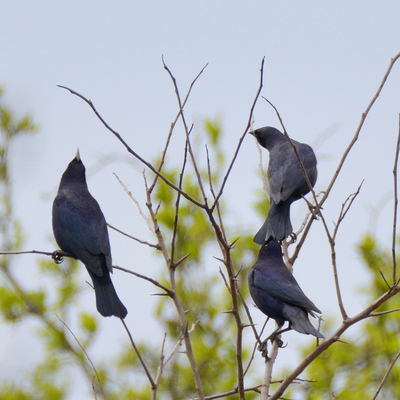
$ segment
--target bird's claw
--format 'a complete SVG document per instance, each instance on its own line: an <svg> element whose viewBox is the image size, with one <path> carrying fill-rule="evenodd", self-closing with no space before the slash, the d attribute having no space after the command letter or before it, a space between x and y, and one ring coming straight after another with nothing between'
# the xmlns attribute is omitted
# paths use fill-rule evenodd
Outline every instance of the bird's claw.
<svg viewBox="0 0 400 400"><path fill-rule="evenodd" d="M290 235L290 237L293 245L297 240L297 236L296 233L292 232Z"/></svg>
<svg viewBox="0 0 400 400"><path fill-rule="evenodd" d="M274 335L269 338L272 344L275 340L277 343L279 348L283 348L287 346L285 345L284 347L283 343L285 343L278 337L279 333L278 335Z"/></svg>
<svg viewBox="0 0 400 400"><path fill-rule="evenodd" d="M263 358L268 359L268 348L267 343L268 339L267 337L258 347L258 349L261 353Z"/></svg>
<svg viewBox="0 0 400 400"><path fill-rule="evenodd" d="M64 260L62 255L62 251L58 250L57 250L53 252L51 256L55 263L57 264L61 264Z"/></svg>
<svg viewBox="0 0 400 400"><path fill-rule="evenodd" d="M268 340L270 340L272 344L275 340L276 341L279 348L285 348L287 345L288 344L284 345L284 342L278 337L279 333L278 335L273 334L262 342L258 347L257 349L261 352L262 356L266 359L268 359L268 348L267 344Z"/></svg>

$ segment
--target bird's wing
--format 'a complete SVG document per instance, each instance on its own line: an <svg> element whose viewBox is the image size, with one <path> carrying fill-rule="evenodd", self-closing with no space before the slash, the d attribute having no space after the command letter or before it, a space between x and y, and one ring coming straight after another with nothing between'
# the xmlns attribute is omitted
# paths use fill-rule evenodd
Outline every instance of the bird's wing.
<svg viewBox="0 0 400 400"><path fill-rule="evenodd" d="M103 256L105 257L107 264L111 254L106 223L103 215L96 201L87 203L87 199L85 199L85 212L81 212L81 208L72 203L67 201L65 197L61 195L56 197L54 205L55 211L53 214L53 223L56 228L62 232L63 243L59 243L60 247L69 251L80 260L93 272L100 277L103 274L101 266L103 262ZM112 266L107 265L108 269Z"/></svg>
<svg viewBox="0 0 400 400"><path fill-rule="evenodd" d="M308 310L312 310L320 313L320 311L307 297L303 292L290 272L287 270L287 276L284 270L279 269L275 274L273 270L267 273L264 271L260 271L257 267L253 267L254 272L253 275L253 284L258 288L264 291L270 295L283 302L302 307Z"/></svg>
<svg viewBox="0 0 400 400"><path fill-rule="evenodd" d="M298 189L306 183L305 178L297 157L289 143L285 143L271 152L268 170L268 174L270 187L271 196L276 204L287 199ZM316 182L316 158L310 146L296 142L298 151L306 171L312 184Z"/></svg>

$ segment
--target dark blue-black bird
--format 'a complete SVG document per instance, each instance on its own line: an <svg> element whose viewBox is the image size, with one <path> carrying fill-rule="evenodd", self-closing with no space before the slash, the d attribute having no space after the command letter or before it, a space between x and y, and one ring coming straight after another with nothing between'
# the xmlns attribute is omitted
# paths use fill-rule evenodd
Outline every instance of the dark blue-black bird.
<svg viewBox="0 0 400 400"><path fill-rule="evenodd" d="M75 158L70 162L61 179L57 195L54 201L52 214L53 230L56 241L62 250L70 254L75 258L83 262L92 280L95 292L97 311L104 316L116 316L123 319L127 314L127 310L118 297L110 277L112 270L112 263L109 239L106 222L98 203L89 192L86 181L85 170L78 151Z"/></svg>
<svg viewBox="0 0 400 400"><path fill-rule="evenodd" d="M325 338L310 322L308 318L308 314L315 316L314 312L322 313L305 295L283 261L281 244L274 240L270 240L261 247L258 258L255 264L251 269L248 276L249 287L251 296L257 307L265 314L276 321L278 328L269 338L274 337L281 332L292 329L304 334L310 334L320 338ZM279 332L285 321L289 321L289 328Z"/></svg>
<svg viewBox="0 0 400 400"><path fill-rule="evenodd" d="M310 190L297 156L291 144L285 135L278 130L272 127L264 127L250 132L257 140L260 145L269 151L269 157L268 174L270 197L270 207L267 218L265 222L254 238L255 242L261 245L270 238L280 241L291 235L293 231L290 219L290 207L292 203L307 194ZM292 140L301 159L312 187L315 185L317 178L317 161L313 150L309 145Z"/></svg>

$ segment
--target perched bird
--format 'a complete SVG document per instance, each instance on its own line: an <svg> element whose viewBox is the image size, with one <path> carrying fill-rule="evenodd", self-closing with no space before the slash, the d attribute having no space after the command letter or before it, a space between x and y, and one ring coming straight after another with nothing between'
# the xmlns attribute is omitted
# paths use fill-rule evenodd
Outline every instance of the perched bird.
<svg viewBox="0 0 400 400"><path fill-rule="evenodd" d="M52 220L55 239L62 250L69 253L75 258L83 262L92 280L95 292L97 311L104 316L116 316L123 319L127 314L127 310L118 297L110 277L112 270L112 263L109 239L105 218L97 202L88 191L85 174L85 167L82 162L78 151L74 159L70 162L61 179L57 195L53 203Z"/></svg>
<svg viewBox="0 0 400 400"><path fill-rule="evenodd" d="M272 127L264 127L250 132L257 140L260 145L269 151L269 158L268 173L270 196L270 207L267 218L265 222L254 238L255 242L261 245L270 238L280 241L291 235L293 231L290 219L290 207L292 203L307 194L310 190L297 156L292 146L287 137L278 130ZM309 145L292 140L302 161L309 180L313 188L317 179L317 161L313 150Z"/></svg>
<svg viewBox="0 0 400 400"><path fill-rule="evenodd" d="M251 269L248 276L249 287L251 296L257 307L265 314L276 321L278 328L269 338L273 338L277 335L286 330L293 329L300 333L306 334L310 334L319 338L325 338L310 322L308 318L308 314L315 316L314 312L322 313L305 295L283 261L281 245L275 240L271 240L261 247L258 258L255 264ZM280 330L286 320L290 323L288 329Z"/></svg>

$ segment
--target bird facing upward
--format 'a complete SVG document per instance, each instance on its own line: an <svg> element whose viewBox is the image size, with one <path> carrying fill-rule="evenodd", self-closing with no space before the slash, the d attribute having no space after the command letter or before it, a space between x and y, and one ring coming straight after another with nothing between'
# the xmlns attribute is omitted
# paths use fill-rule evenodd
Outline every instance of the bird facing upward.
<svg viewBox="0 0 400 400"><path fill-rule="evenodd" d="M75 258L83 262L92 280L95 292L97 311L104 316L116 316L123 319L127 314L127 310L118 297L110 277L110 271L112 274L112 263L109 239L105 218L97 202L88 191L85 173L85 167L80 158L79 150L74 159L70 162L61 179L57 195L53 203L52 220L55 239L62 250L69 253Z"/></svg>
<svg viewBox="0 0 400 400"><path fill-rule="evenodd" d="M250 132L257 140L260 145L269 151L269 158L268 173L270 196L270 207L266 221L254 237L254 241L261 245L270 238L280 241L291 235L293 231L290 219L290 207L292 203L307 194L310 190L297 156L292 145L284 134L272 127L264 127ZM317 161L313 150L309 145L292 140L293 143L296 148L304 167L312 187L315 185L317 178Z"/></svg>
<svg viewBox="0 0 400 400"><path fill-rule="evenodd" d="M306 296L301 289L297 282L284 263L282 257L282 250L280 244L273 239L261 246L258 258L255 264L251 269L248 276L249 287L251 296L257 307L265 314L276 321L278 328L270 337L277 336L279 330L287 320L289 323L289 327L300 333L313 335L319 338L325 338L310 322L308 318L308 314L315 316L314 312L322 313Z"/></svg>

